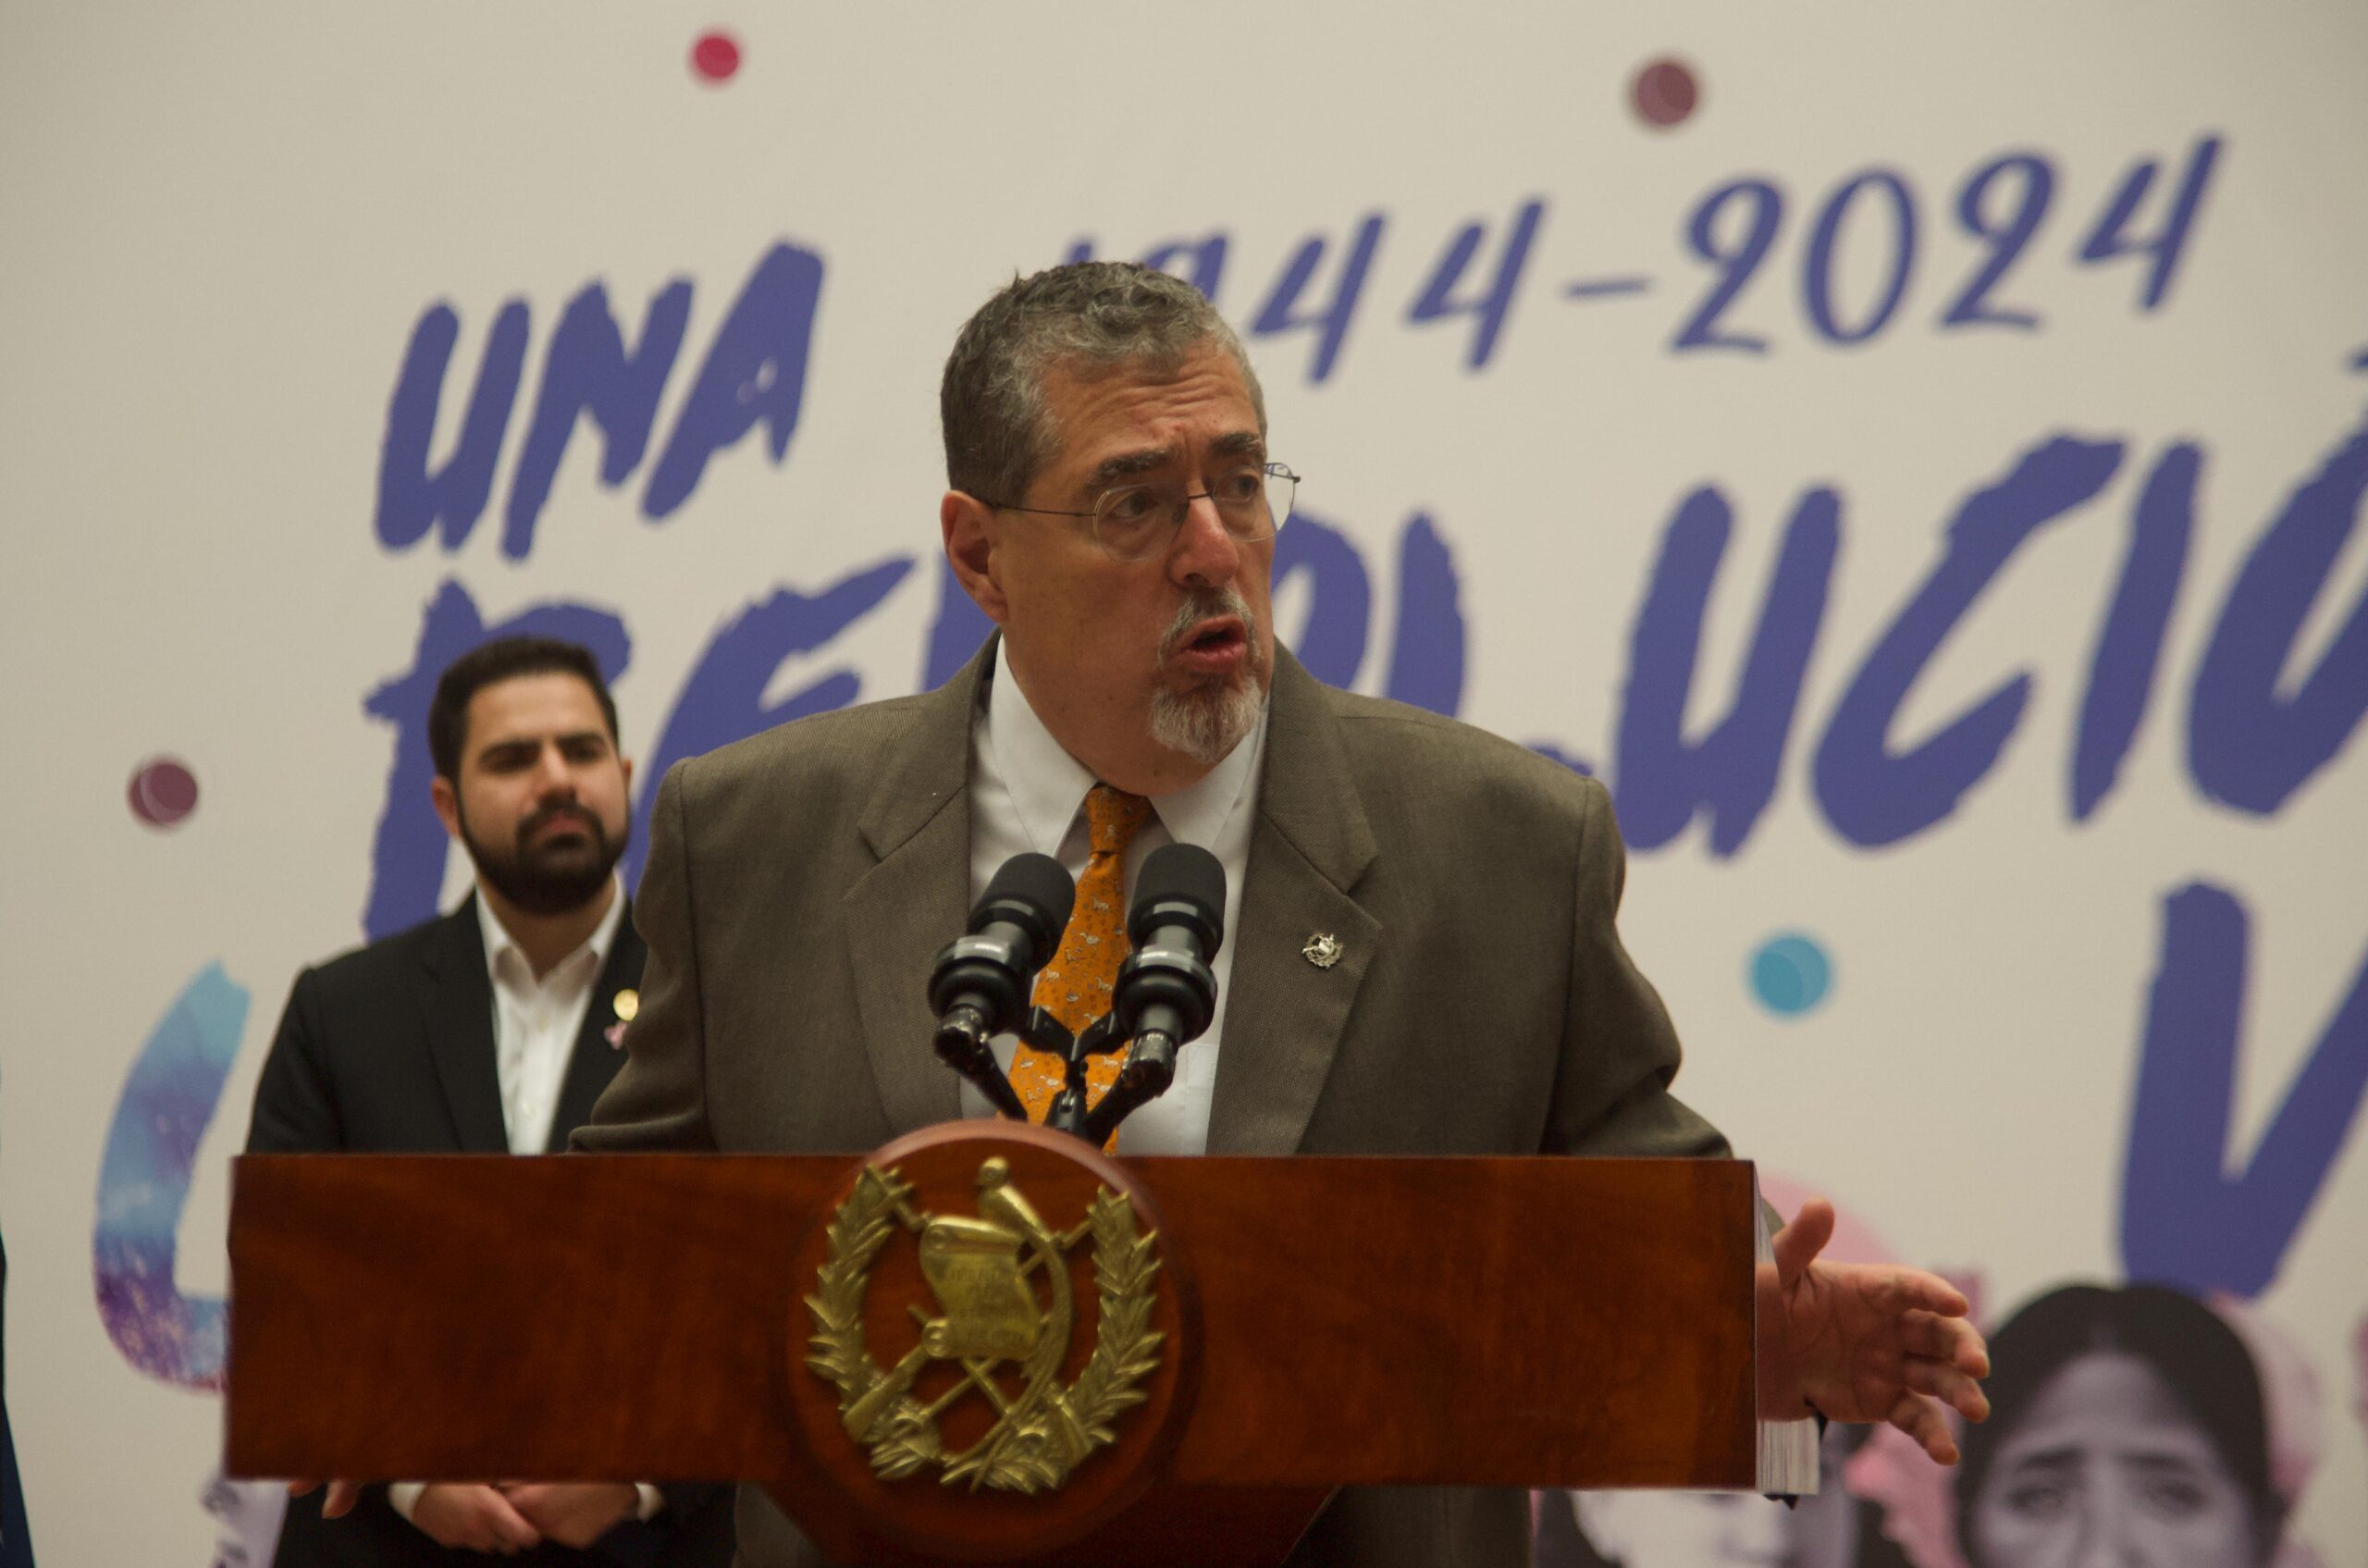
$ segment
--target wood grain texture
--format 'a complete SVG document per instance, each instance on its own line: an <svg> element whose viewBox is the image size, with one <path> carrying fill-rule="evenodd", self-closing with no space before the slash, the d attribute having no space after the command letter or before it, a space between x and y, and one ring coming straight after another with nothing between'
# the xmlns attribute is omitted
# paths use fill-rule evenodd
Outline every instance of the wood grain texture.
<svg viewBox="0 0 2368 1568"><path fill-rule="evenodd" d="M549 1156L243 1156L233 1176L228 1458L234 1475L757 1480L840 1560L895 1564L933 1556L1119 1563L1192 1561L1188 1527L1220 1517L1212 1496L1240 1504L1242 1562L1278 1561L1332 1486L1377 1484L1748 1487L1753 1479L1751 1175L1744 1163L1666 1160L1208 1158L1116 1161L1160 1228L1168 1294L1158 1311L1188 1359L1063 1495L988 1500L964 1551L944 1544L963 1504L927 1478L880 1484L836 1424L837 1390L804 1367L820 1221L852 1183L858 1162L844 1156L636 1155ZM883 1150L924 1183L924 1208L973 1213L962 1187L994 1133L1048 1224L1072 1224L1096 1177L1006 1126L963 1123ZM872 1311L883 1351L919 1277L900 1264L875 1276ZM1183 1555L1140 1555L1156 1535Z"/></svg>
<svg viewBox="0 0 2368 1568"><path fill-rule="evenodd" d="M1175 1463L1178 1480L1207 1483L1251 1476L1273 1485L1388 1484L1749 1487L1754 1477L1750 1167L1713 1161L1301 1158L1284 1161L1140 1161L1168 1215L1178 1251L1194 1256L1211 1353L1194 1420Z"/></svg>

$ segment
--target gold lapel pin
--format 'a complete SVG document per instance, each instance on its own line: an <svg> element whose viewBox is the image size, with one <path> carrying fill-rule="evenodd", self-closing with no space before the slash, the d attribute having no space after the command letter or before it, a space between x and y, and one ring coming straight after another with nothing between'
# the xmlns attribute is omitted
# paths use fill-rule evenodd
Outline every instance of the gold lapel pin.
<svg viewBox="0 0 2368 1568"><path fill-rule="evenodd" d="M612 1006L615 1018L623 1022L630 1022L637 1016L639 1002L637 991L627 987L619 991L613 998Z"/></svg>
<svg viewBox="0 0 2368 1568"><path fill-rule="evenodd" d="M1333 933L1320 932L1312 934L1301 949L1302 957L1312 965L1321 969L1327 969L1335 966L1342 957L1343 945Z"/></svg>

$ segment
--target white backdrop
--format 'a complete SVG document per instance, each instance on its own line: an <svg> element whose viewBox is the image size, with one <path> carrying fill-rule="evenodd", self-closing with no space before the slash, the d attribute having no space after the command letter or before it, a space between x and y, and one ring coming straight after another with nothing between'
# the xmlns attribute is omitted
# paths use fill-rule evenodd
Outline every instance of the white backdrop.
<svg viewBox="0 0 2368 1568"><path fill-rule="evenodd" d="M1606 775L1635 842L1623 929L1690 1042L1682 1091L1755 1157L1834 1197L1905 1256L1977 1277L1992 1315L2063 1278L2152 1278L2250 1299L2317 1383L2282 1419L2316 1449L2296 1528L2327 1563L2368 1563L2358 1326L2368 1312L2368 1165L2356 1127L2368 1064L2363 483L2368 13L2355 4L1895 6L1309 4L756 6L14 6L0 25L0 488L7 733L5 905L15 1016L0 1055L0 1229L9 1245L6 1379L36 1548L49 1562L204 1562L215 1530L199 1500L216 1447L224 1200L260 1056L297 966L429 913L438 888L414 715L453 638L530 613L601 643L641 775L788 711L910 691L974 634L939 612L935 379L956 326L1000 280L1072 254L1153 255L1210 288L1264 375L1275 452L1304 473L1278 623L1333 678L1437 706ZM693 47L713 29L738 41L736 73L702 77ZM638 364L599 366L608 315Z"/></svg>

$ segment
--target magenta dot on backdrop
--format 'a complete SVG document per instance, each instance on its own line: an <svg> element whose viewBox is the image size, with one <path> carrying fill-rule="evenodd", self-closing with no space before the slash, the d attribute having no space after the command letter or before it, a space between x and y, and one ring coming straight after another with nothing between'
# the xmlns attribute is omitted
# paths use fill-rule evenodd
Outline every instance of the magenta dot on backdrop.
<svg viewBox="0 0 2368 1568"><path fill-rule="evenodd" d="M1651 61L1638 72L1632 85L1632 98L1636 114L1648 124L1662 128L1676 126L1690 117L1699 104L1700 90L1696 76L1688 65L1671 56Z"/></svg>
<svg viewBox="0 0 2368 1568"><path fill-rule="evenodd" d="M735 74L741 64L740 45L729 33L720 31L710 31L699 36L694 45L691 59L695 73L709 82L722 82L729 80Z"/></svg>
<svg viewBox="0 0 2368 1568"><path fill-rule="evenodd" d="M198 801L198 784L191 771L177 759L160 756L147 759L133 773L128 784L128 797L131 811L142 821L154 827L175 827L192 813Z"/></svg>

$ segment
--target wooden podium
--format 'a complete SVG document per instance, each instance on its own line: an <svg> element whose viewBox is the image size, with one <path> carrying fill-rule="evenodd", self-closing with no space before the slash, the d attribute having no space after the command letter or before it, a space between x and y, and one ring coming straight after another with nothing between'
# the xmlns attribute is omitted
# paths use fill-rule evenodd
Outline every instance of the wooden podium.
<svg viewBox="0 0 2368 1568"><path fill-rule="evenodd" d="M238 1475L753 1481L836 1561L884 1568L951 1561L1131 1565L1280 1562L1335 1487L1373 1485L1748 1488L1755 1483L1752 1173L1739 1161L1475 1158L1106 1158L1076 1140L1001 1121L930 1128L868 1155L246 1156L235 1162L228 1465ZM1108 1434L1050 1490L879 1472L881 1433L898 1429L904 1464L925 1451L1032 1453L997 1418L1027 1397L1018 1352L1030 1344L1083 1417L1064 1420L1070 1451L1088 1424ZM948 1334L958 1297L1007 1299L1018 1278L1050 1323L1051 1267L1021 1268L985 1221L990 1159L1046 1232L1062 1234L1075 1325L1065 1351L1022 1325L1007 1363L979 1352L979 1329ZM1110 1308L1125 1250L1086 1219L1097 1189L1121 1196L1157 1260L1131 1309ZM896 1213L857 1235L866 1165L909 1185Z"/></svg>

